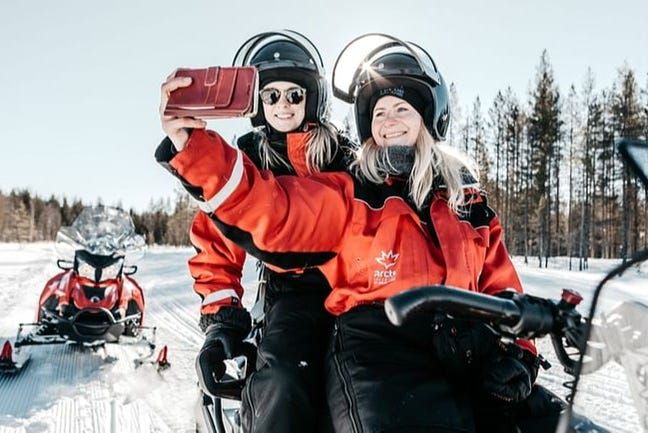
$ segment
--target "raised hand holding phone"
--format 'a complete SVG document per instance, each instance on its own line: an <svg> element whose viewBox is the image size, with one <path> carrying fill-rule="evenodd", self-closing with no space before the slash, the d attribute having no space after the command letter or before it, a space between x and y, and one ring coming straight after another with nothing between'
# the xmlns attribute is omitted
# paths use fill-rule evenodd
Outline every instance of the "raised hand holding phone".
<svg viewBox="0 0 648 433"><path fill-rule="evenodd" d="M161 86L161 92L160 115L162 129L173 143L175 148L179 152L183 150L189 138L189 129L204 129L207 123L203 120L190 117L178 117L170 115L165 115L165 108L172 92L178 89L190 86L192 81L191 77L175 77L174 71Z"/></svg>
<svg viewBox="0 0 648 433"><path fill-rule="evenodd" d="M209 67L200 69L178 69L171 74L162 86L162 90L160 112L163 129L172 141L178 152L184 148L189 135L188 128L205 128L206 122L202 119L210 119L244 117L250 117L256 115L258 104L258 73L255 67Z"/></svg>

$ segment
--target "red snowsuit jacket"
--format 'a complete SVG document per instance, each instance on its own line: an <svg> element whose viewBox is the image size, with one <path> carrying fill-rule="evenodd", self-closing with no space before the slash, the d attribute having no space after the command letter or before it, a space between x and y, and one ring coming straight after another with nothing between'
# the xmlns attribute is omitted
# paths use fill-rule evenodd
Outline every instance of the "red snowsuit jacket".
<svg viewBox="0 0 648 433"><path fill-rule="evenodd" d="M333 289L324 304L330 313L339 315L360 304L383 301L390 296L413 287L440 283L462 289L491 294L507 289L522 291L521 284L502 240L502 231L498 216L487 206L485 194L474 188L466 188L470 201L462 218L449 208L442 189L433 193L428 212L433 228L429 230L423 220L403 198L389 193L389 185L377 185L362 181L346 173L324 173L307 177L273 176L269 171L259 171L240 150L234 148L212 130L194 130L184 150L174 156L170 141L163 142L156 153L157 159L177 176L198 201L202 210L209 214L223 234L265 262L284 269L304 270L317 265ZM529 341L520 343L535 353L535 349Z"/></svg>
<svg viewBox="0 0 648 433"><path fill-rule="evenodd" d="M223 306L242 306L241 301L244 290L241 284L242 271L246 255L243 249L223 235L206 213L200 211L195 215L190 232L190 240L196 251L195 255L188 260L189 269L194 281L194 291L202 297L201 314L215 314ZM292 132L285 135L285 152L291 168L281 167L272 170L273 173L297 176L306 176L310 174L307 164L306 150L310 132ZM331 290L322 276L317 272L307 276L299 275L283 270L275 269L265 277L278 285L290 283L291 287L298 285L294 290ZM320 171L338 171L346 169L351 145L343 135L338 135L338 148L332 161ZM248 133L237 139L237 145L254 163L258 168L262 165L258 153L260 137L255 133Z"/></svg>

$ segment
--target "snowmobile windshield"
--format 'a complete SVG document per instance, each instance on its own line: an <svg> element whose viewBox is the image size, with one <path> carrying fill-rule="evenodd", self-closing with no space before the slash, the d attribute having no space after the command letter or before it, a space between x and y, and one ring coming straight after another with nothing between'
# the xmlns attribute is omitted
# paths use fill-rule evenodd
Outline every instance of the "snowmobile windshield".
<svg viewBox="0 0 648 433"><path fill-rule="evenodd" d="M62 227L57 234L56 247L59 254L65 258L72 259L78 250L83 250L93 255L106 256L112 256L117 255L126 256L129 261L135 261L141 258L146 247L143 237L135 233L133 221L128 213L118 208L103 206L85 207L70 227Z"/></svg>
<svg viewBox="0 0 648 433"><path fill-rule="evenodd" d="M591 306L591 311L602 311L592 314L591 329L574 400L574 409L613 432L648 432L648 291L646 285L648 269L648 249L636 252L628 261L621 264L608 274L599 286L597 302ZM648 142L623 138L617 143L620 154L628 166L648 189Z"/></svg>
<svg viewBox="0 0 648 433"><path fill-rule="evenodd" d="M648 292L646 285L648 263L644 262L642 266L628 269L621 277L611 280L604 288L599 299L598 308L601 313L595 316L574 401L574 410L610 432L641 432L648 433ZM553 368L542 374L558 383L563 382L568 385L572 379ZM590 269L609 265L609 261L602 261L591 260Z"/></svg>
<svg viewBox="0 0 648 433"><path fill-rule="evenodd" d="M336 60L332 76L333 92L335 96L349 103L353 103L358 90L362 85L379 76L404 75L414 78L418 78L434 84L440 84L440 76L432 57L423 49L414 43L406 42L386 34L370 33L359 37L350 42L342 51ZM392 53L408 54L416 60L418 67L406 68L391 68L387 65L383 65L378 69L371 65L378 59Z"/></svg>
<svg viewBox="0 0 648 433"><path fill-rule="evenodd" d="M314 71L320 76L325 76L325 70L321 55L317 49L311 41L303 35L297 32L289 30L281 30L261 33L254 36L248 40L240 47L235 56L232 65L237 67L250 65L250 62L258 52L272 42L285 41L293 43L301 47L308 55L310 59L308 62L292 59L274 59L266 64L262 63L257 65L257 70L262 71L267 68L286 67L296 67Z"/></svg>

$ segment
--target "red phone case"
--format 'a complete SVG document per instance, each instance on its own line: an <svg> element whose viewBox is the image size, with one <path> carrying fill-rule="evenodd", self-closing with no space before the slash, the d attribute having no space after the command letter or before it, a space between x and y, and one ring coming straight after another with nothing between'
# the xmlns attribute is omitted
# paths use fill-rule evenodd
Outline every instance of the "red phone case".
<svg viewBox="0 0 648 433"><path fill-rule="evenodd" d="M257 107L258 81L258 73L255 67L210 67L202 69L180 69L176 71L175 77L191 77L193 82L190 86L178 89L172 92L165 108L164 114L179 117L193 117L205 119L243 117L251 117L256 115Z"/></svg>

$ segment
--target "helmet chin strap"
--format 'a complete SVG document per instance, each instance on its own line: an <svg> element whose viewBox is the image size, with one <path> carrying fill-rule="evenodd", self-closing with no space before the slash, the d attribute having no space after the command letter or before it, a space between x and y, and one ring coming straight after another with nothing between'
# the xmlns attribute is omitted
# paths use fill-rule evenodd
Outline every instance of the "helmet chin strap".
<svg viewBox="0 0 648 433"><path fill-rule="evenodd" d="M267 120L264 123L265 132L266 136L271 143L281 142L285 142L287 133L279 131L272 127Z"/></svg>
<svg viewBox="0 0 648 433"><path fill-rule="evenodd" d="M399 145L389 145L386 149L387 158L389 165L386 170L390 175L398 177L409 177L409 175L413 169L416 153L415 146Z"/></svg>

